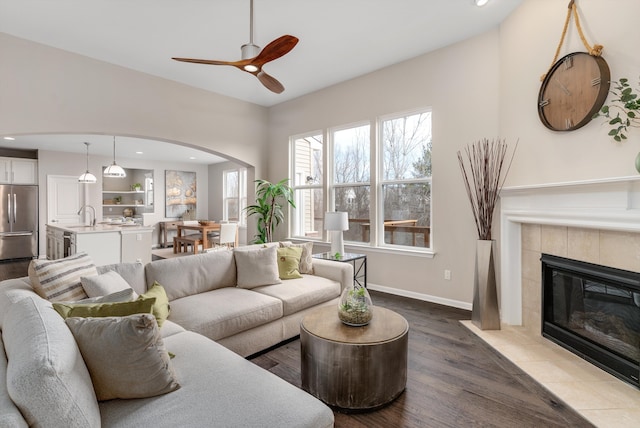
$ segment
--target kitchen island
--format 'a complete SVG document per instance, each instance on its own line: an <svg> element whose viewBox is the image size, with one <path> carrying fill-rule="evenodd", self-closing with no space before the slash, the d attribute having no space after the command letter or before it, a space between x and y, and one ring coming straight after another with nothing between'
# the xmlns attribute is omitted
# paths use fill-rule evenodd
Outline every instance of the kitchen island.
<svg viewBox="0 0 640 428"><path fill-rule="evenodd" d="M97 266L125 262L140 262L145 264L151 261L152 234L153 227L143 226L135 224L115 224L104 223L93 226L85 225L47 224L47 259L53 260L81 252L85 252L89 254Z"/></svg>

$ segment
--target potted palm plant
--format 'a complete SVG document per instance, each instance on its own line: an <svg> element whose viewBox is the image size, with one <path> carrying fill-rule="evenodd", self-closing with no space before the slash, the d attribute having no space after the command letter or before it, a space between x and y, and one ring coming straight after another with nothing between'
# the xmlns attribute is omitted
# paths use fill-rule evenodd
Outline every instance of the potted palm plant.
<svg viewBox="0 0 640 428"><path fill-rule="evenodd" d="M493 216L498 197L513 158L513 152L506 170L502 175L507 149L507 145L504 140L494 140L482 139L465 148L466 160L459 150L457 154L467 193L472 209L478 234L476 252L472 314L472 321L480 328L484 330L500 329L500 321L497 297L496 277L493 257L495 242L492 238L492 228Z"/></svg>
<svg viewBox="0 0 640 428"><path fill-rule="evenodd" d="M276 183L272 183L266 180L255 180L256 186L256 203L245 208L249 216L253 215L257 215L257 226L258 232L253 243L261 243L272 242L274 229L284 221L284 216L283 205L288 204L294 208L296 207L293 198L293 190L288 184L289 179L284 179Z"/></svg>

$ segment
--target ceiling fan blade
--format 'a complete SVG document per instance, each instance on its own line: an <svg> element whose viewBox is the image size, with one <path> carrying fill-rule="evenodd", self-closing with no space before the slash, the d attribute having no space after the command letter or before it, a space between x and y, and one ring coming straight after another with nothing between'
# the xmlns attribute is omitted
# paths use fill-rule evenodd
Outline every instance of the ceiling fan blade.
<svg viewBox="0 0 640 428"><path fill-rule="evenodd" d="M174 57L171 59L182 62L195 63L211 65L221 65L238 66L239 61L226 61L210 60L200 59L184 58L180 58Z"/></svg>
<svg viewBox="0 0 640 428"><path fill-rule="evenodd" d="M256 57L251 60L251 63L261 68L266 63L281 57L291 51L295 47L299 40L297 37L289 35L285 35L274 40L264 47Z"/></svg>
<svg viewBox="0 0 640 428"><path fill-rule="evenodd" d="M284 91L284 87L278 80L263 71L259 71L256 75L260 82L268 89L275 93L279 94Z"/></svg>

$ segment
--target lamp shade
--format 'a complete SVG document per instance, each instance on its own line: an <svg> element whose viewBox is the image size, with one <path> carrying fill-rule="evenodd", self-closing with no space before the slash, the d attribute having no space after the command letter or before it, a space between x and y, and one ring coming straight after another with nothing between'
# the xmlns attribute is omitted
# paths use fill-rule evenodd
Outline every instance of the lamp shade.
<svg viewBox="0 0 640 428"><path fill-rule="evenodd" d="M122 178L126 177L126 173L123 168L118 165L114 162L113 164L106 167L103 173L103 176L107 177L118 178Z"/></svg>
<svg viewBox="0 0 640 428"><path fill-rule="evenodd" d="M88 142L84 142L84 143L86 147L86 172L81 175L78 179L78 182L81 183L89 184L93 184L97 182L97 178L93 174L89 172L89 149L90 143Z"/></svg>
<svg viewBox="0 0 640 428"><path fill-rule="evenodd" d="M83 183L92 184L97 182L97 178L87 170L86 172L81 175L78 179L78 183Z"/></svg>
<svg viewBox="0 0 640 428"><path fill-rule="evenodd" d="M116 164L115 137L114 135L113 140L113 163L105 168L103 172L103 177L118 178L122 178L126 177L126 173L123 168Z"/></svg>
<svg viewBox="0 0 640 428"><path fill-rule="evenodd" d="M347 212L339 212L326 212L324 219L324 229L331 231L344 231L349 229L348 214Z"/></svg>

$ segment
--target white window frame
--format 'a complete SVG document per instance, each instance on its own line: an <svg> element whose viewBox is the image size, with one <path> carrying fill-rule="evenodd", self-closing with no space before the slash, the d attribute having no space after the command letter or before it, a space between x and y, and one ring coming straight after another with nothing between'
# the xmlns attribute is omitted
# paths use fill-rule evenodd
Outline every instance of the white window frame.
<svg viewBox="0 0 640 428"><path fill-rule="evenodd" d="M238 208L238 224L243 226L246 225L246 211L245 209L247 205L247 172L246 168L235 168L233 169L223 170L223 221L229 221L228 202L232 200L236 200ZM227 176L231 173L238 173L238 195L227 195Z"/></svg>
<svg viewBox="0 0 640 428"><path fill-rule="evenodd" d="M398 248L413 250L431 251L433 246L432 235L430 233L430 243L429 247L419 247L393 244L384 242L384 212L383 185L406 184L429 184L431 191L433 190L432 181L432 176L422 178L402 179L398 179L394 180L384 179L384 157L382 154L384 150L384 142L382 137L383 131L383 124L385 121L392 120L424 113L430 113L432 116L432 108L423 108L382 116L377 119L377 134L379 137L376 146L378 157L376 176L377 213L376 228L376 239L375 246L379 247ZM431 229L432 217L432 201L431 199L429 216L430 222L429 226Z"/></svg>
<svg viewBox="0 0 640 428"><path fill-rule="evenodd" d="M326 178L326 139L326 133L322 131L315 131L291 136L289 140L290 152L291 177L292 177L290 185L295 195L301 190L303 191L324 190ZM313 137L322 136L322 154L323 175L322 179L312 183L308 183L304 180L297 181L297 178L304 173L303 169L296 165L296 141L302 139ZM304 223L305 219L304 206L299 206L299 201L296 201L296 209L290 207L289 216L291 220L289 230L289 236L301 238L308 240L325 240L324 231L320 229L318 238L311 237L296 232L301 230L305 232L304 227L299 225ZM327 202L326 192L323 192L323 202L326 212L326 200Z"/></svg>
<svg viewBox="0 0 640 428"><path fill-rule="evenodd" d="M323 169L324 183L315 183L311 186L303 185L291 186L295 189L322 188L326 212L335 210L335 189L343 187L369 186L370 192L370 200L369 219L371 224L369 242L353 241L345 241L347 245L354 247L365 247L374 250L389 251L433 257L435 253L433 234L430 234L430 247L410 246L384 243L384 223L383 219L384 205L382 198L383 185L394 184L418 184L429 183L433 195L432 176L414 179L392 180L383 180L383 142L381 138L383 121L428 112L434 114L430 106L376 117L370 120L364 120L327 128L322 131L308 132L290 137L290 160L291 176L295 184L295 140L306 136L317 135L323 135ZM368 182L340 183L335 183L334 166L334 142L333 136L335 132L367 125L370 127L370 155L369 165L371 169ZM433 223L433 198L430 204L429 219ZM290 222L289 236L295 236L293 222ZM328 241L328 233L324 230L322 236L323 241ZM294 208L290 210L290 218L298 215ZM313 238L299 237L312 240Z"/></svg>

